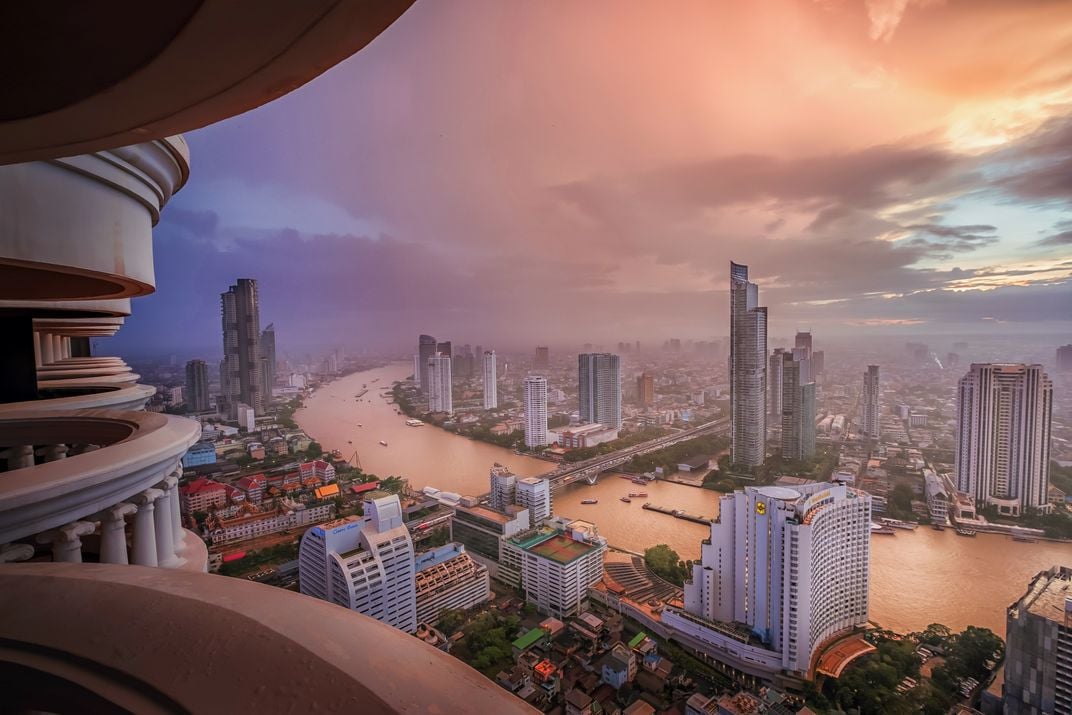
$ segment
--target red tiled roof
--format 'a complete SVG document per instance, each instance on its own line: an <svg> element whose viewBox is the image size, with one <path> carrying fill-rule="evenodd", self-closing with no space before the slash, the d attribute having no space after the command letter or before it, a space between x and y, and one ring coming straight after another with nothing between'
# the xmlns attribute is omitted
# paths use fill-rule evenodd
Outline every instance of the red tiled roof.
<svg viewBox="0 0 1072 715"><path fill-rule="evenodd" d="M353 493L361 493L373 490L379 487L379 481L374 481L368 483L350 486Z"/></svg>
<svg viewBox="0 0 1072 715"><path fill-rule="evenodd" d="M201 477L185 485L180 487L180 493L189 495L208 492L225 491L225 486L217 482L211 480L205 477Z"/></svg>

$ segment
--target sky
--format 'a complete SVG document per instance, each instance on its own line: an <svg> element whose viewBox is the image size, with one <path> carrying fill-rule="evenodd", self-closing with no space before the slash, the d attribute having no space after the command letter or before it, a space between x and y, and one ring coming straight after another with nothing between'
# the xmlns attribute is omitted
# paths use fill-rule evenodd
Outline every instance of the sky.
<svg viewBox="0 0 1072 715"><path fill-rule="evenodd" d="M706 0L693 2L421 0L365 49L297 91L262 108L187 134L192 161L190 182L167 206L154 234L158 292L135 302L133 315L112 342L118 349L215 347L220 341L219 296L239 276L259 279L262 325L274 322L281 345L356 345L372 351L409 349L420 332L486 346L725 336L729 260L748 264L775 335L810 328L818 335L1002 333L1072 334L1072 3L1059 0Z"/></svg>

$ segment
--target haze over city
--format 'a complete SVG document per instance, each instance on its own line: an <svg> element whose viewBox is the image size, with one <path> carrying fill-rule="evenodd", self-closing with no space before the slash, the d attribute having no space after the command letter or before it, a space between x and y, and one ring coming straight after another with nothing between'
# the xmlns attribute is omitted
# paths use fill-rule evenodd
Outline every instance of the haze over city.
<svg viewBox="0 0 1072 715"><path fill-rule="evenodd" d="M11 70L0 105L0 711L16 713L98 712L646 715L1072 715L1072 3L1068 0L178 0L150 6L134 3L0 4L0 64Z"/></svg>
<svg viewBox="0 0 1072 715"><path fill-rule="evenodd" d="M709 336L726 333L724 267L730 258L749 264L764 288L774 333L809 327L827 334L1044 333L1067 327L1072 305L1070 250L1072 184L1072 64L1067 47L1072 5L1060 2L681 2L671 12L646 2L604 4L418 3L359 54L279 101L187 135L196 169L155 230L159 291L142 302L114 343L124 349L215 345L216 295L238 274L258 277L266 310L292 344L350 343L374 350L401 350L419 330L460 333L477 324L484 339L520 345L529 334L551 342Z"/></svg>

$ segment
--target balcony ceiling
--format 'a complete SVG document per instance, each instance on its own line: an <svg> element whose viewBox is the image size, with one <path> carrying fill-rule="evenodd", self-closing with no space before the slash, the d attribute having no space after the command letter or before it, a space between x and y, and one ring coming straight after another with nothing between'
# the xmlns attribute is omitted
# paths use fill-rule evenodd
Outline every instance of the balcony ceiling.
<svg viewBox="0 0 1072 715"><path fill-rule="evenodd" d="M414 0L172 0L166 3L146 3L140 0L116 0L106 3L0 3L0 66L13 68L0 97L0 164L76 155L164 138L245 112L294 90L364 47L407 9Z"/></svg>

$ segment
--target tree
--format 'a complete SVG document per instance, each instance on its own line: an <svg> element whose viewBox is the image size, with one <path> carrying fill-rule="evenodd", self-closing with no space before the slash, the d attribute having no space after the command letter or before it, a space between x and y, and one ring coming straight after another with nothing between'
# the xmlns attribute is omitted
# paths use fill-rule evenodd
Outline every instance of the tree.
<svg viewBox="0 0 1072 715"><path fill-rule="evenodd" d="M319 459L323 454L323 450L320 444L315 441L311 441L306 451L306 454L309 459Z"/></svg>
<svg viewBox="0 0 1072 715"><path fill-rule="evenodd" d="M676 552L666 544L661 544L648 548L645 552L644 557L647 567L656 575L676 585L681 586L689 575L689 564L681 560Z"/></svg>
<svg viewBox="0 0 1072 715"><path fill-rule="evenodd" d="M462 609L444 608L439 612L438 626L441 631L449 636L457 631L465 623L465 613Z"/></svg>

